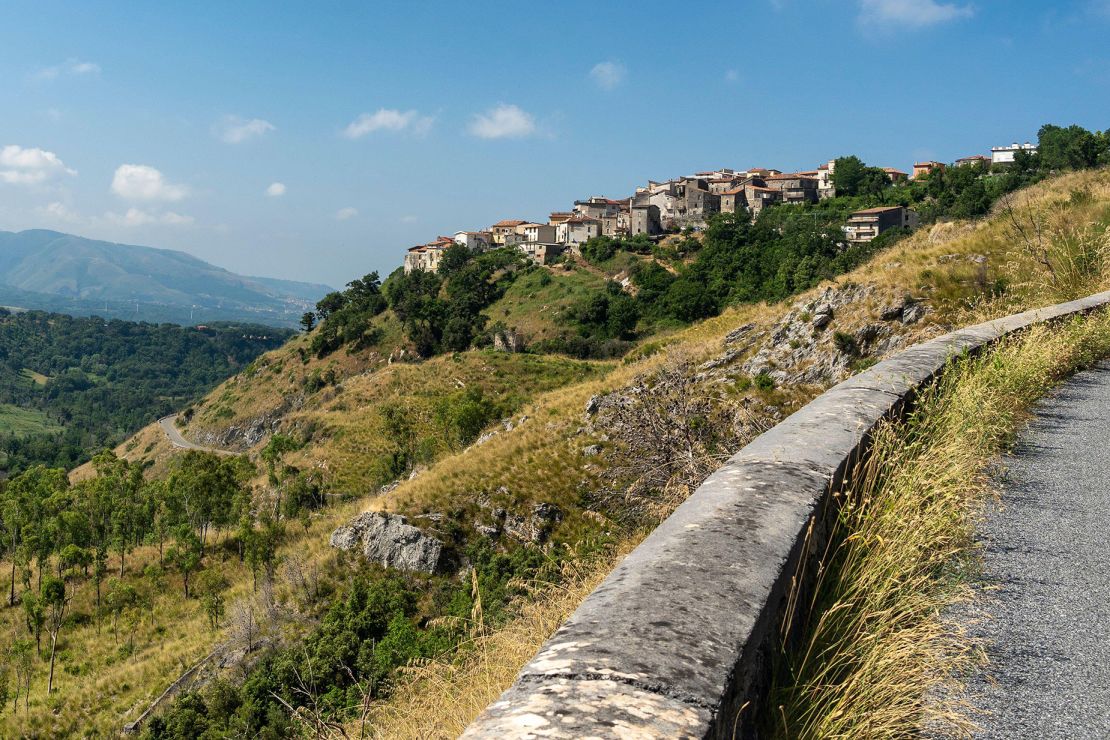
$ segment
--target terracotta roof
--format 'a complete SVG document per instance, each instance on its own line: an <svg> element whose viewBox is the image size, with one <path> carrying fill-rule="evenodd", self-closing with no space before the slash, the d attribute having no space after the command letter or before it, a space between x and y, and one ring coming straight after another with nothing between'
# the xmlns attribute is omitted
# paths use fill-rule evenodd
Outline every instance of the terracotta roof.
<svg viewBox="0 0 1110 740"><path fill-rule="evenodd" d="M566 223L600 223L600 220L590 217L577 215L567 219Z"/></svg>
<svg viewBox="0 0 1110 740"><path fill-rule="evenodd" d="M740 187L725 191L720 194L724 195L735 195L744 192L745 188L743 187Z"/></svg>
<svg viewBox="0 0 1110 740"><path fill-rule="evenodd" d="M884 167L882 170L888 174L895 174L908 175L904 172L891 167Z"/></svg>
<svg viewBox="0 0 1110 740"><path fill-rule="evenodd" d="M493 224L493 227L513 227L521 225L526 223L528 223L522 220L512 219L506 219Z"/></svg>
<svg viewBox="0 0 1110 740"><path fill-rule="evenodd" d="M988 160L991 158L981 154L975 154L977 155L972 155L955 160L956 162L977 161L983 161Z"/></svg>

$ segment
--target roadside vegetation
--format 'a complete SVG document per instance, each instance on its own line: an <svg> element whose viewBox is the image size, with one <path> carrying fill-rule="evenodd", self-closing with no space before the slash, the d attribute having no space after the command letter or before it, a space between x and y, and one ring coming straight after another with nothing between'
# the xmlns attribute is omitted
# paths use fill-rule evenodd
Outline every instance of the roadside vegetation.
<svg viewBox="0 0 1110 740"><path fill-rule="evenodd" d="M16 678L23 652L11 652L10 686L22 685L19 711L0 714L0 733L109 734L136 718L184 670L214 652L228 663L159 708L143 730L153 737L338 734L343 727L422 737L428 726L404 719L416 707L442 707L441 728L463 727L619 557L733 450L846 373L882 355L864 338L880 324L886 337L908 345L981 315L998 315L1050 299L1036 287L1049 273L1077 275L1071 289L1082 290L1096 263L1025 246L1012 223L1036 222L1029 243L1078 224L1091 231L1110 211L1110 179L1104 171L1067 175L1006 197L980 222L940 222L877 252L833 282L814 274L788 288L762 273L752 280L709 268L718 304L699 321L648 315L644 286L615 290L636 265L648 262L678 276L707 248L722 254L765 228L718 221L724 242L713 249L708 232L668 239L661 255L615 250L608 258L540 268L503 253L466 254L442 276L364 278L328 299L305 323L313 329L261 357L181 414L182 432L193 442L240 451L244 459L175 451L152 426L106 457L31 497L61 521L88 519L80 502L108 470L142 471L136 501L147 501L146 486L186 491L187 469L221 470L232 501L204 525L199 513L171 521L160 557L157 531L141 526L104 537L109 578L150 596L139 609L96 605L96 569L68 566L61 553L71 543L95 557L100 540L64 539L41 559L15 551L16 606L6 609L10 645L32 639L21 598L40 599L39 574L60 579L68 600L58 636L54 692L48 692L49 651L30 649L29 685ZM472 565L429 576L390 572L327 546L333 529L367 509L402 514L444 543L451 563ZM803 363L828 362L828 369L801 383L783 380L785 368L744 369L763 348L793 349L775 336L803 326L817 344ZM542 504L559 510L560 521L534 540L482 534L494 511L525 516ZM535 332L531 353L493 350L497 322ZM813 305L831 294L844 301L826 327L811 331ZM892 304L928 307L915 323L880 318ZM542 340L585 341L582 352L540 352ZM483 283L470 302L451 281ZM625 322L630 305L642 311L631 332ZM740 299L738 285L770 292ZM816 286L783 303L771 303L806 285ZM128 547L120 573L115 541ZM611 352L621 360L581 359Z"/></svg>
<svg viewBox="0 0 1110 740"><path fill-rule="evenodd" d="M1110 314L1104 311L1090 317L1032 330L978 358L958 360L938 384L926 391L908 420L884 423L877 432L870 457L854 473L833 532L801 646L787 656L765 723L775 736L786 738L881 738L914 736L924 726L935 736L969 737L974 727L974 709L954 704L943 697L959 695L959 680L980 658L975 645L942 617L946 607L970 597L969 581L978 568L974 524L986 499L994 494L991 471L1029 416L1032 405L1062 379L1110 354Z"/></svg>

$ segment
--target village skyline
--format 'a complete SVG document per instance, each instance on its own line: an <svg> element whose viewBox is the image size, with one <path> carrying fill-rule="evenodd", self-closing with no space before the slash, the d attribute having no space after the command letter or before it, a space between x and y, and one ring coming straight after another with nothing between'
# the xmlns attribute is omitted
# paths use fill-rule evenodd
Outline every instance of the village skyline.
<svg viewBox="0 0 1110 740"><path fill-rule="evenodd" d="M120 242L181 249L237 272L340 284L350 272L389 271L399 249L457 228L478 230L510 215L539 220L555 205L598 193L627 195L639 183L713 168L771 166L793 173L846 154L908 171L913 161L950 161L991 145L1030 140L1046 119L1100 131L1107 126L1110 58L1104 52L1110 7L1094 0L1057 3L943 0L768 0L706 4L698 14L677 14L661 1L623 7L569 2L556 8L500 3L370 8L347 2L331 7L203 4L156 13L128 3L95 9L76 2L17 3L8 6L18 29L0 51L5 119L0 125L0 231L44 228Z"/></svg>

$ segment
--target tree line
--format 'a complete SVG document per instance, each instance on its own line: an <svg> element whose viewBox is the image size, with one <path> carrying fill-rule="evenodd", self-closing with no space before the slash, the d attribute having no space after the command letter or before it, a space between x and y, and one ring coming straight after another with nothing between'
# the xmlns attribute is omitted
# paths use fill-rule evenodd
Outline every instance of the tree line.
<svg viewBox="0 0 1110 740"><path fill-rule="evenodd" d="M0 472L15 473L37 464L70 469L85 461L98 450L113 446L141 427L195 399L264 352L280 346L292 333L287 330L248 324L221 324L200 328L76 317L33 311L14 313L0 308L0 403L41 412L57 428L20 434L0 432Z"/></svg>

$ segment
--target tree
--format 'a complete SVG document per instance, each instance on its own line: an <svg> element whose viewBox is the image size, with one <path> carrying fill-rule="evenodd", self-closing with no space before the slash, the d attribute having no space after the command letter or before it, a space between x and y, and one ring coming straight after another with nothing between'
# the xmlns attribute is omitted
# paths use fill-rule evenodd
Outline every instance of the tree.
<svg viewBox="0 0 1110 740"><path fill-rule="evenodd" d="M15 675L15 691L13 697L13 709L18 708L18 699L21 691L23 693L26 712L29 708L29 694L33 671L34 646L30 640L15 640L11 645L8 652Z"/></svg>
<svg viewBox="0 0 1110 740"><path fill-rule="evenodd" d="M176 542L167 552L166 559L174 569L182 575L185 599L189 598L189 578L199 567L202 559L203 545L192 528L187 525L182 525L178 530Z"/></svg>
<svg viewBox="0 0 1110 740"><path fill-rule="evenodd" d="M850 196L863 195L878 196L890 183L885 171L880 168L869 167L858 157L853 155L836 159L832 179L838 196Z"/></svg>
<svg viewBox="0 0 1110 740"><path fill-rule="evenodd" d="M209 621L210 626L213 630L218 629L220 621L226 612L225 598L222 592L230 585L224 574L209 570L204 572L198 580L198 586L202 607Z"/></svg>
<svg viewBox="0 0 1110 740"><path fill-rule="evenodd" d="M326 320L330 315L344 307L347 302L347 298L341 293L337 291L333 291L316 303L316 314L322 320Z"/></svg>
<svg viewBox="0 0 1110 740"><path fill-rule="evenodd" d="M1048 170L1076 170L1096 167L1106 153L1106 142L1104 138L1078 125L1072 125L1065 128L1047 123L1038 131L1038 153L1041 166Z"/></svg>
<svg viewBox="0 0 1110 740"><path fill-rule="evenodd" d="M41 600L33 591L28 590L23 594L21 599L24 613L24 618L28 633L34 637L36 646L36 652L41 652L41 633L46 620L45 610Z"/></svg>
<svg viewBox="0 0 1110 740"><path fill-rule="evenodd" d="M50 662L48 684L48 695L52 693L56 653L58 637L62 627L65 609L68 599L65 586L65 582L57 578L49 577L43 581L41 592L41 599L47 614L47 625L51 639Z"/></svg>
<svg viewBox="0 0 1110 740"><path fill-rule="evenodd" d="M312 311L303 313L299 323L302 329L306 333L311 332L315 325L316 316Z"/></svg>

